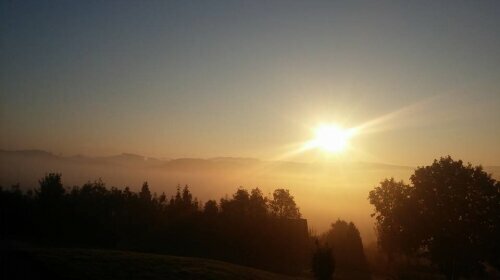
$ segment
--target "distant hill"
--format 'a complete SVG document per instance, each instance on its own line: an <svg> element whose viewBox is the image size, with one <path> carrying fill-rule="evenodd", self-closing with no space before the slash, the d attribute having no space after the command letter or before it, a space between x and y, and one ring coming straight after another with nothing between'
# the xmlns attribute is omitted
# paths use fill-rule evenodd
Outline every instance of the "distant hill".
<svg viewBox="0 0 500 280"><path fill-rule="evenodd" d="M500 166L485 166L484 168L486 172L490 173L494 176L493 177L497 178L497 180L500 180Z"/></svg>
<svg viewBox="0 0 500 280"><path fill-rule="evenodd" d="M20 156L24 157L43 158L56 158L57 156L49 152L41 150L31 149L33 150L20 150L12 151L4 150L0 150L0 155L3 156Z"/></svg>
<svg viewBox="0 0 500 280"><path fill-rule="evenodd" d="M124 153L117 155L97 157L90 157L82 155L66 156L55 155L53 153L41 150L20 150L14 151L0 150L0 162L6 164L13 159L59 161L68 164L101 164L108 165L163 168L166 171L177 171L182 170L195 171L211 171L223 168L236 169L255 167L259 165L265 165L279 171L301 172L313 170L319 167L323 168L325 163L310 163L283 161L263 161L252 158L224 157L206 158L208 159L196 158L181 158L164 160L130 153ZM339 163L331 162L326 164L332 167L346 167L360 169L409 169L413 167L370 162L347 162Z"/></svg>
<svg viewBox="0 0 500 280"><path fill-rule="evenodd" d="M223 280L228 279L279 280L308 279L287 276L219 261L197 258L171 256L120 251L81 249L24 249L6 257L3 264L2 279L72 279L76 280L81 279L107 280L112 279L167 279L171 280L192 279L216 279Z"/></svg>

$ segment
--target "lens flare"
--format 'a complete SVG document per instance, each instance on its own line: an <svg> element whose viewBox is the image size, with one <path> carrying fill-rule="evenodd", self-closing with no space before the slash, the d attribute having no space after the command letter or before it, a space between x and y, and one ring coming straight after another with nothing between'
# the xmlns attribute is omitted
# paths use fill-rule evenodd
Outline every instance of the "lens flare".
<svg viewBox="0 0 500 280"><path fill-rule="evenodd" d="M348 148L349 144L349 140L353 137L355 133L355 129L345 129L337 125L333 124L323 124L318 126L315 130L315 138L308 143L309 148L318 148L325 151L332 153L339 153L344 151Z"/></svg>

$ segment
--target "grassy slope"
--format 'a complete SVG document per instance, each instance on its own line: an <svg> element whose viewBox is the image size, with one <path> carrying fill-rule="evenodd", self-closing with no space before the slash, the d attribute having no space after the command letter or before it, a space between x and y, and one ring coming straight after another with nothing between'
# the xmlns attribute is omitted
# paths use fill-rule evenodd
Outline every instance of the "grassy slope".
<svg viewBox="0 0 500 280"><path fill-rule="evenodd" d="M290 280L295 278L251 268L213 260L129 252L104 250L72 249L30 249L21 251L7 261L2 261L2 269L5 279L134 279L247 279L275 279Z"/></svg>

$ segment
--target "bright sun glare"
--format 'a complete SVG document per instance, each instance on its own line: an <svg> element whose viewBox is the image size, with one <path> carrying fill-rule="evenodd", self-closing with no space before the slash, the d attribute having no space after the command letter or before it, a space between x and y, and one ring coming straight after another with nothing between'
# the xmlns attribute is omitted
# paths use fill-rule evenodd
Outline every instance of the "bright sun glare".
<svg viewBox="0 0 500 280"><path fill-rule="evenodd" d="M347 148L350 140L354 134L354 129L344 129L338 125L332 124L322 124L315 129L315 137L310 143L311 147L317 148L333 153L339 153L345 151Z"/></svg>

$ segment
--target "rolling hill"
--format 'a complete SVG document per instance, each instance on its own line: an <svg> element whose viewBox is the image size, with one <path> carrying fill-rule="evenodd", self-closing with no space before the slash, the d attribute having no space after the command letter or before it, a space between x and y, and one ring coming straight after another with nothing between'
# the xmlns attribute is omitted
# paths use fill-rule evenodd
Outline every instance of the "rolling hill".
<svg viewBox="0 0 500 280"><path fill-rule="evenodd" d="M85 249L24 249L18 251L6 258L2 265L2 279L96 279L169 279L173 280L182 279L243 279L268 280L275 279L280 280L307 279L282 275L252 268L219 261L197 258L171 256L120 251Z"/></svg>

